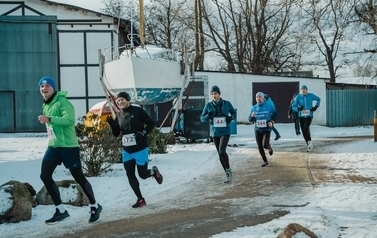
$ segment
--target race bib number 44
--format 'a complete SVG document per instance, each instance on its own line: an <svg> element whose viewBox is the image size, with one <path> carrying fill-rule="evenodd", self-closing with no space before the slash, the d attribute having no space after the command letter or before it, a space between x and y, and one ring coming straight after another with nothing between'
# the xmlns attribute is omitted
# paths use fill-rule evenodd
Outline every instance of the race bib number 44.
<svg viewBox="0 0 377 238"><path fill-rule="evenodd" d="M122 138L122 145L125 146L131 146L136 145L136 140L134 134L125 134L127 135L123 135Z"/></svg>
<svg viewBox="0 0 377 238"><path fill-rule="evenodd" d="M308 116L310 114L310 110L302 110L301 113L302 116Z"/></svg>
<svg viewBox="0 0 377 238"><path fill-rule="evenodd" d="M214 127L226 127L226 122L225 117L214 117L213 122Z"/></svg>
<svg viewBox="0 0 377 238"><path fill-rule="evenodd" d="M264 118L264 120L256 120L256 127L267 127L267 122Z"/></svg>

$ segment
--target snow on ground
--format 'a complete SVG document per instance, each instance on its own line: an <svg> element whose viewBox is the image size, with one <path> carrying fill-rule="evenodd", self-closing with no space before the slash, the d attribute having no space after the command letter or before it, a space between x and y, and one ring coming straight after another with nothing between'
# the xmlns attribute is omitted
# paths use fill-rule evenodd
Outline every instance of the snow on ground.
<svg viewBox="0 0 377 238"><path fill-rule="evenodd" d="M99 177L88 178L92 185L98 201L104 208L99 221L109 221L134 216L138 216L175 208L176 203L166 203L163 197L156 195L169 191L170 197L180 199L180 206L194 206L189 199L182 198L181 194L194 188L197 178L221 172L220 167L213 143L198 143L194 144L177 144L169 147L167 154L150 155L150 166L157 165L164 176L164 183L159 185L152 179L140 180L141 188L148 205L145 209L129 209L136 199L128 184L122 164L115 164L112 171ZM306 207L289 207L290 214L263 224L251 227L241 227L229 232L220 233L212 237L276 237L277 233L282 231L286 225L292 222L303 221L299 224L307 227L320 237L356 237L377 237L376 225L377 221L377 208L375 204L377 197L377 187L376 182L367 182L353 183L346 181L342 183L326 183L309 189L304 197L296 198L296 203L309 203ZM332 146L328 146L321 152L321 156L329 163L329 167L352 169L356 174L377 181L377 142L373 142L373 126L342 128L331 128L315 125L311 127L313 140L320 139L332 141L332 137L364 137ZM42 188L43 184L39 177L41 160L47 145L47 137L42 133L18 133L16 134L0 134L0 185L12 180L30 183L37 192ZM42 237L58 235L73 232L78 229L91 226L86 222L89 217L89 207L80 207L66 206L71 216L68 220L52 227L44 224L44 220L51 217L55 209L53 205L45 206L40 205L33 209L31 220L13 224L0 224L0 237ZM256 150L253 127L249 125L237 125L237 135L232 135L229 144L239 144L244 146L238 147L229 147L228 152L240 154L248 149ZM274 151L281 152L288 151L284 144L296 143L304 146L303 138L294 134L294 124L277 124L276 126L282 136L280 140L271 142L279 145ZM54 180L71 179L69 172L63 166L59 166L54 174ZM0 191L0 214L9 206L6 198L8 194ZM274 201L279 204L287 204L287 197L280 197L281 201ZM305 237L297 234L296 238ZM342 174L342 169L337 172Z"/></svg>

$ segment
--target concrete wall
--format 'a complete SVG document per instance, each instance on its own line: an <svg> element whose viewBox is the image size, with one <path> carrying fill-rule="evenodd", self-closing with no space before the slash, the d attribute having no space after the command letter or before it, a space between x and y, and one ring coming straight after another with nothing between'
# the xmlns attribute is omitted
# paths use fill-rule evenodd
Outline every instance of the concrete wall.
<svg viewBox="0 0 377 238"><path fill-rule="evenodd" d="M252 87L252 83L261 82L267 83L268 82L300 82L300 87L305 84L308 88L308 91L315 94L321 98L321 105L315 113L312 124L321 125L326 125L326 85L324 79L314 78L283 77L258 75L234 73L206 72L195 72L195 76L208 76L208 90L210 90L213 85L219 86L221 93L221 97L226 100L229 100L237 110L237 122L247 122L249 113L252 105L253 94ZM213 100L210 97L209 95L209 100ZM283 114L287 112L279 112Z"/></svg>

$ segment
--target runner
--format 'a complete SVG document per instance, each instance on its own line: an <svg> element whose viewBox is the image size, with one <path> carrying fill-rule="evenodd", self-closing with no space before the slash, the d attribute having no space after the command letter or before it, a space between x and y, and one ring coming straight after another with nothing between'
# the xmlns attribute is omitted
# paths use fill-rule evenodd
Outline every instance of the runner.
<svg viewBox="0 0 377 238"><path fill-rule="evenodd" d="M310 127L313 117L314 112L315 112L320 105L320 103L321 99L316 95L312 93L308 93L308 89L306 85L302 85L301 90L301 94L297 95L295 99L294 106L297 106L299 114L301 130L304 138L307 145L307 152L311 152L313 148L313 145L311 136ZM314 108L313 106L313 102L316 101Z"/></svg>
<svg viewBox="0 0 377 238"><path fill-rule="evenodd" d="M202 112L201 117L201 121L204 122L210 120L211 128L211 135L213 138L216 149L218 153L220 162L225 172L225 179L224 183L229 183L232 179L232 171L230 167L228 155L226 151L230 137L230 122L236 118L236 111L230 102L226 101L221 98L221 93L219 87L215 85L216 86L212 86L211 91L212 101L206 104Z"/></svg>
<svg viewBox="0 0 377 238"><path fill-rule="evenodd" d="M290 103L290 106L288 112L288 118L290 119L292 117L294 121L294 123L296 135L300 135L300 124L299 122L300 120L298 116L298 109L296 105L294 104L294 100L296 96L296 94L294 94L292 99Z"/></svg>
<svg viewBox="0 0 377 238"><path fill-rule="evenodd" d="M154 177L159 185L163 182L163 177L156 166L153 166L152 169L148 169L148 156L149 150L146 135L153 130L155 126L154 122L144 109L139 106L132 105L130 101L130 95L125 92L120 92L117 96L116 102L121 110L117 113L115 120L110 116L107 118L107 122L110 126L115 137L122 135L122 157L123 165L127 175L129 183L137 198L136 203L132 205L133 208L144 207L146 203L144 198L141 193L139 183L135 173L135 165L141 178L146 179L150 177Z"/></svg>
<svg viewBox="0 0 377 238"><path fill-rule="evenodd" d="M266 149L269 151L269 155L273 155L273 150L270 143L270 136L272 128L276 119L278 115L276 109L270 104L265 102L265 98L263 92L258 92L256 95L256 104L252 106L249 117L249 121L255 125L255 136L259 151L260 155L261 155L264 162L260 167L265 167L269 164L264 150Z"/></svg>
<svg viewBox="0 0 377 238"><path fill-rule="evenodd" d="M41 173L40 177L44 184L56 207L56 211L52 218L45 221L46 224L54 224L70 217L62 202L58 188L52 177L52 175L57 166L63 164L70 172L76 181L82 188L89 200L90 204L90 214L89 223L96 222L99 218L102 208L101 204L97 204L91 185L84 175L82 169L80 159L80 149L75 130L75 111L73 105L66 98L67 92L63 91L57 91L54 79L48 77L44 77L39 80L38 84L42 97L44 98L43 109L43 114L38 116L39 122L46 125L49 140L47 150L42 160Z"/></svg>
<svg viewBox="0 0 377 238"><path fill-rule="evenodd" d="M276 109L275 105L272 99L268 94L264 94L265 99L266 103L269 103L270 104ZM280 134L276 128L274 127L276 126L272 126L272 131L273 131L275 135L275 139L273 140L277 140L281 138Z"/></svg>

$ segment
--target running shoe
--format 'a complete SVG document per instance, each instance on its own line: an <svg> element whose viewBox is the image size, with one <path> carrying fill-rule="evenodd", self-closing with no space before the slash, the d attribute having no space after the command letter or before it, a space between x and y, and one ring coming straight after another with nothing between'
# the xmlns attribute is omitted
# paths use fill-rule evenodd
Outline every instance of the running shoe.
<svg viewBox="0 0 377 238"><path fill-rule="evenodd" d="M55 224L64 220L68 219L70 216L67 211L67 209L65 212L61 213L60 212L58 208L56 208L56 211L52 218L49 219L45 221L45 223L51 225L51 224Z"/></svg>
<svg viewBox="0 0 377 238"><path fill-rule="evenodd" d="M93 207L91 207L90 216L89 221L87 222L92 223L97 222L100 216L100 214L102 210L102 207L99 203L97 208Z"/></svg>
<svg viewBox="0 0 377 238"><path fill-rule="evenodd" d="M145 199L143 198L138 198L135 204L131 206L133 207L131 208L137 208L142 207L146 205Z"/></svg>
<svg viewBox="0 0 377 238"><path fill-rule="evenodd" d="M228 183L231 182L232 178L232 172L230 168L228 169L226 169L226 174L224 183Z"/></svg>
<svg viewBox="0 0 377 238"><path fill-rule="evenodd" d="M156 166L154 166L152 167L153 173L153 175L152 175L156 180L158 184L162 184L163 180L163 177Z"/></svg>

